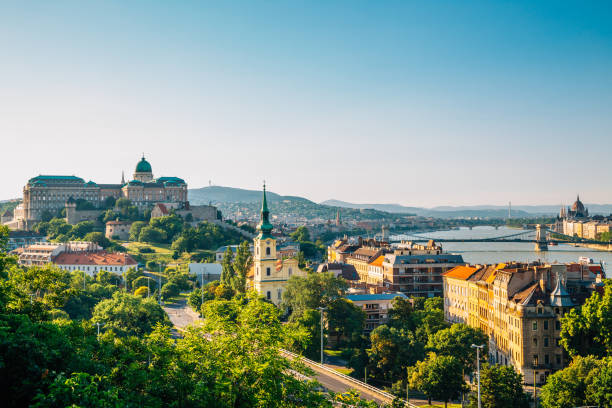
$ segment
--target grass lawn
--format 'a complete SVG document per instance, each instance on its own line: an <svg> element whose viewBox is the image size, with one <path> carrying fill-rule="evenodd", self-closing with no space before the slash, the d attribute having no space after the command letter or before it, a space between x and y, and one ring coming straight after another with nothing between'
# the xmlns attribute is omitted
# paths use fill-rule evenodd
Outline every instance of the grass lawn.
<svg viewBox="0 0 612 408"><path fill-rule="evenodd" d="M324 349L324 354L328 356L339 357L343 356L342 355L342 350L334 350Z"/></svg>
<svg viewBox="0 0 612 408"><path fill-rule="evenodd" d="M349 368L342 368L334 367L333 369L338 372L345 375L350 375L353 371L353 369Z"/></svg>
<svg viewBox="0 0 612 408"><path fill-rule="evenodd" d="M418 407L422 408L444 408L444 404L443 403L439 405L422 405ZM450 408L461 408L461 404L453 403L448 403L447 407Z"/></svg>

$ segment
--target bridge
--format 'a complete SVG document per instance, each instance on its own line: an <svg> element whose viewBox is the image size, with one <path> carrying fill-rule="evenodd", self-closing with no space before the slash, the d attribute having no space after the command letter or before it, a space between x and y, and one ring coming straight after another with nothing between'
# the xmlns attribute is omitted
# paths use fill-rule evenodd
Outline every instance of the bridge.
<svg viewBox="0 0 612 408"><path fill-rule="evenodd" d="M411 241L416 242L426 242L430 240L438 242L521 242L537 244L541 248L538 250L545 250L546 244L555 243L574 243L606 245L612 244L612 242L587 239L583 238L574 237L553 231L548 228L538 226L533 230L522 231L517 233L491 237L479 238L444 238L428 237L421 234L401 234L413 238Z"/></svg>

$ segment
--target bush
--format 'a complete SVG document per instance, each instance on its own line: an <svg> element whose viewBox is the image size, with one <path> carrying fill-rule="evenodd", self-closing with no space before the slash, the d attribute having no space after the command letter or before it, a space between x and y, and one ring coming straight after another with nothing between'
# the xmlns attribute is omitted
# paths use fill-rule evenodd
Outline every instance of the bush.
<svg viewBox="0 0 612 408"><path fill-rule="evenodd" d="M171 281L168 282L162 286L161 292L161 296L163 300L167 300L180 294L180 290L179 286L175 283Z"/></svg>
<svg viewBox="0 0 612 408"><path fill-rule="evenodd" d="M143 297L143 298L148 296L150 292L148 287L142 286L140 287L138 287L134 293L135 296Z"/></svg>
<svg viewBox="0 0 612 408"><path fill-rule="evenodd" d="M138 247L138 252L141 253L145 254L146 253L154 253L156 252L155 249L154 249L150 247L140 247L139 249Z"/></svg>
<svg viewBox="0 0 612 408"><path fill-rule="evenodd" d="M153 269L158 269L158 268L160 265L156 262L151 260L146 262L146 269L150 271L155 270Z"/></svg>

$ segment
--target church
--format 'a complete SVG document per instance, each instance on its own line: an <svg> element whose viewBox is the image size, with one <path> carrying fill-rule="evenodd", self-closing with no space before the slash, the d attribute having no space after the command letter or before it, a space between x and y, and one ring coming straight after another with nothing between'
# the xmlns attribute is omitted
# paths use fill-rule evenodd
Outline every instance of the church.
<svg viewBox="0 0 612 408"><path fill-rule="evenodd" d="M261 220L257 227L259 233L254 239L254 248L253 267L249 276L252 281L250 286L267 299L278 306L282 300L282 295L286 287L287 282L290 277L295 275L300 276L306 276L306 272L299 268L297 259L293 258L279 259L277 251L277 243L276 239L272 234L273 226L269 220L269 213L266 196L265 184L264 183L261 213Z"/></svg>

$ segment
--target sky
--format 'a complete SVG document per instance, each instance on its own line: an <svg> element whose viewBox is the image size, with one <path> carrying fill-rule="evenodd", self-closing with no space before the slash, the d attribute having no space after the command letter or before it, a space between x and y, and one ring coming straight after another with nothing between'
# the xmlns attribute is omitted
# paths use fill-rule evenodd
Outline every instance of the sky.
<svg viewBox="0 0 612 408"><path fill-rule="evenodd" d="M332 199L364 203L396 203L411 206L498 204L570 204L578 192L585 203L612 203L612 3L589 1L312 1L46 1L0 1L0 172L0 199L17 198L28 179L40 174L72 174L101 183L119 182L123 170L128 180L143 153L150 162L155 176L182 176L192 188L214 185L258 189L265 179L270 190L285 195L298 195L317 201Z"/></svg>

